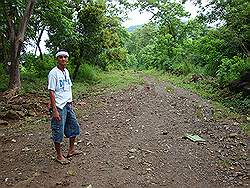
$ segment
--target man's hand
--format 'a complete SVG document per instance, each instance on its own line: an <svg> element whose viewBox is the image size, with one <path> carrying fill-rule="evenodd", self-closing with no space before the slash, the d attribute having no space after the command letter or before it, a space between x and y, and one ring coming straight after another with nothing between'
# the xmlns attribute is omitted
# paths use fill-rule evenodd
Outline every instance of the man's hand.
<svg viewBox="0 0 250 188"><path fill-rule="evenodd" d="M49 102L50 108L51 106L53 110L52 115L52 116L56 121L60 121L61 119L60 115L57 109L55 99L55 95L53 90L49 90L50 98L50 104Z"/></svg>
<svg viewBox="0 0 250 188"><path fill-rule="evenodd" d="M60 115L58 111L59 110L54 110L53 113L53 117L56 121L60 121L61 119Z"/></svg>

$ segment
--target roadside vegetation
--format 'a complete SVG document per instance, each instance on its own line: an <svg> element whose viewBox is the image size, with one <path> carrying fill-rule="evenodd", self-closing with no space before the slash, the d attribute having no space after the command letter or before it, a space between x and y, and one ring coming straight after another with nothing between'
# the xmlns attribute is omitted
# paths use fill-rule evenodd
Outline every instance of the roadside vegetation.
<svg viewBox="0 0 250 188"><path fill-rule="evenodd" d="M47 77L49 70L55 66L54 54L57 49L65 49L71 54L68 68L74 81L74 94L77 99L87 95L94 95L102 92L113 91L144 82L138 75L144 74L154 76L160 80L166 80L197 93L207 99L214 101L217 111L217 118L234 117L242 124L242 128L249 134L250 120L249 116L250 102L249 21L249 2L245 0L222 1L210 0L205 7L198 1L193 1L197 6L201 6L201 13L196 17L191 19L189 13L184 10L183 4L172 1L153 0L149 1L139 1L132 4L126 1L120 1L116 5L109 1L98 0L88 1L55 1L16 0L12 1L0 1L0 58L0 90L6 95L37 93L47 97ZM153 12L154 16L148 24L133 28L130 32L122 26L121 22L128 10L134 8ZM41 52L41 36L45 33L49 34L46 42L47 54ZM30 15L25 13L26 7L30 7L34 10ZM34 50L30 52L27 47L32 41ZM30 24L23 27L17 27L26 21ZM18 37L22 37L19 43L13 43Z"/></svg>

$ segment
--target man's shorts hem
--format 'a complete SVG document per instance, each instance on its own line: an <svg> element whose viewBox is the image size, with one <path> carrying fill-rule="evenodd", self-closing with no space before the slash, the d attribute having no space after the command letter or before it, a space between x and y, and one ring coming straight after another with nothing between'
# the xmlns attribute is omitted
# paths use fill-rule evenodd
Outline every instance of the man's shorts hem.
<svg viewBox="0 0 250 188"><path fill-rule="evenodd" d="M72 135L68 137L65 138L67 138L78 137L80 134L76 135Z"/></svg>

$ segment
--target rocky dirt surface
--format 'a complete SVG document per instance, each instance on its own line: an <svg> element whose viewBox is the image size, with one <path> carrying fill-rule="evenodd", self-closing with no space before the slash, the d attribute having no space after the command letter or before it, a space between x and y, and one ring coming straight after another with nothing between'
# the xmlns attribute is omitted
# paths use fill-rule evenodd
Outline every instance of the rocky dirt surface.
<svg viewBox="0 0 250 188"><path fill-rule="evenodd" d="M217 121L213 119L213 110L209 102L190 92L176 87L169 83L159 82L145 76L145 84L117 92L110 92L96 96L86 97L75 102L75 107L81 128L81 134L77 142L77 148L83 151L83 154L71 158L71 163L67 165L62 165L53 160L54 156L53 144L50 139L50 127L48 116L38 110L33 114L34 110L27 110L27 114L17 114L16 118L22 116L21 120L10 120L3 113L0 123L0 187L61 187L110 188L177 187L249 187L249 165L248 154L249 138L241 131L237 122L226 120ZM46 100L33 96L33 104L27 105L26 110L43 106L46 112ZM187 133L197 134L207 141L204 142L193 142L183 136ZM66 155L68 145L66 137L63 144L63 150ZM43 105L36 105L39 99ZM9 110L13 109L10 104Z"/></svg>

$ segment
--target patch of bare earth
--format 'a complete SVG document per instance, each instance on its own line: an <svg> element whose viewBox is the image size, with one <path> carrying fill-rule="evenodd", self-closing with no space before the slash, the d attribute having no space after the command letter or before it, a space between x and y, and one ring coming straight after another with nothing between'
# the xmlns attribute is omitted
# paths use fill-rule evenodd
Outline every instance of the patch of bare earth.
<svg viewBox="0 0 250 188"><path fill-rule="evenodd" d="M93 97L87 97L76 103L75 107L81 128L81 135L78 140L77 147L85 153L72 158L70 164L63 166L53 160L54 152L53 145L50 139L50 124L47 116L41 116L23 119L19 122L14 121L0 125L0 153L1 168L0 175L1 187L82 187L105 188L114 187L118 188L171 187L247 187L249 183L248 175L249 169L247 154L248 139L234 122L226 121L218 122L212 119L213 111L207 101L192 93L176 87L168 83L159 83L146 76L144 85L130 88L119 92L105 94ZM182 137L187 133L197 134L207 141L202 143L193 142ZM63 146L65 155L68 144L66 137Z"/></svg>

